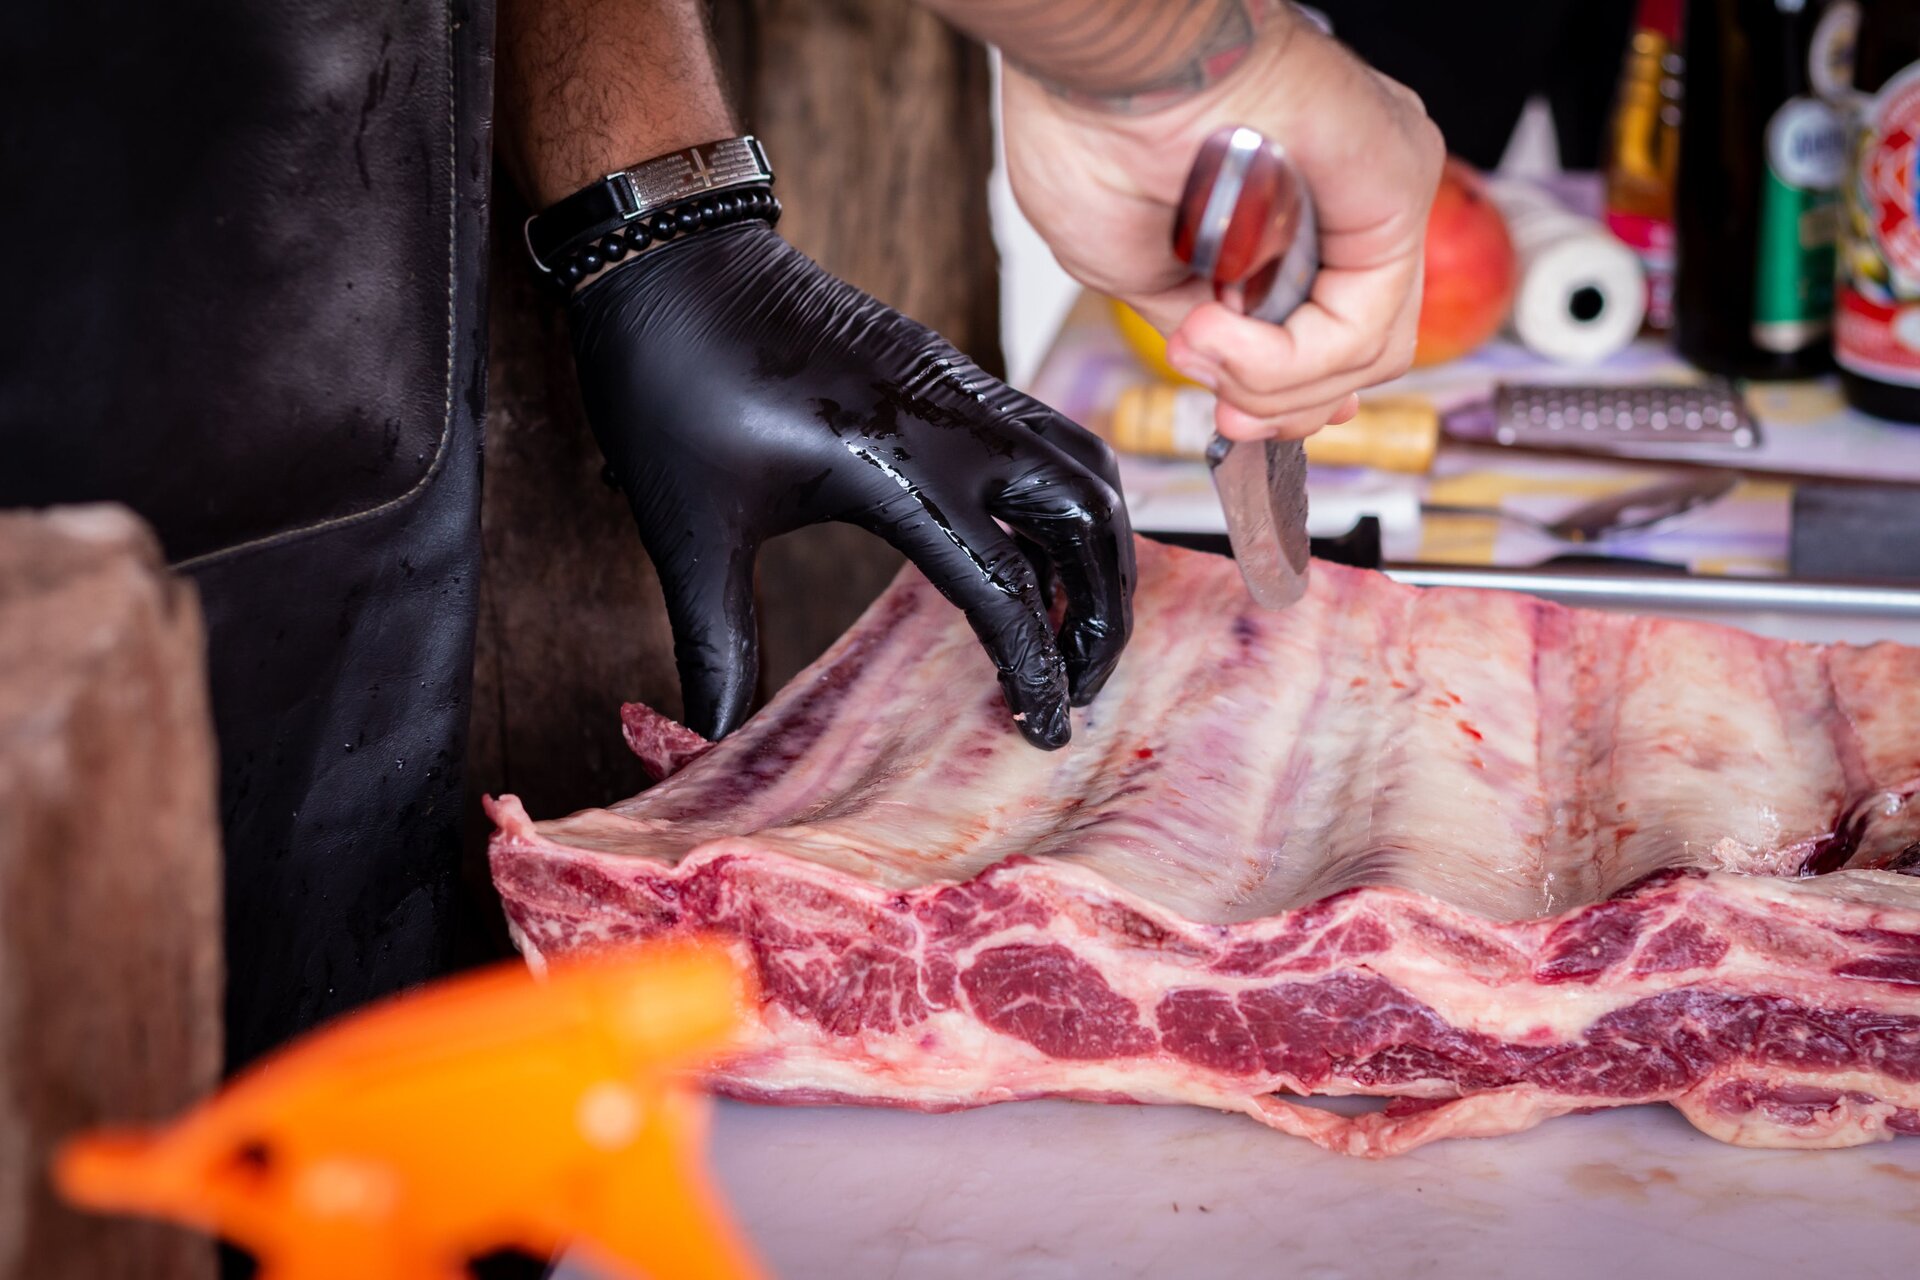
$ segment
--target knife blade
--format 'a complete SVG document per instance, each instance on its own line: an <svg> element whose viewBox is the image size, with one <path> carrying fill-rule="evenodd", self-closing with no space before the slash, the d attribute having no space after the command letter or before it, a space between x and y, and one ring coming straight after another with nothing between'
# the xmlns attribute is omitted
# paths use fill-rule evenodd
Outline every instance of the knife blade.
<svg viewBox="0 0 1920 1280"><path fill-rule="evenodd" d="M1211 282L1218 300L1254 318L1280 324L1308 295L1318 268L1317 234L1311 197L1285 151L1254 129L1238 127L1219 130L1205 141L1189 174L1175 222L1174 251L1195 276ZM1252 598L1262 607L1281 610L1306 592L1310 564L1307 528L1306 460L1303 442L1270 440L1234 443L1216 434L1207 451L1210 472L1222 504L1235 557Z"/></svg>
<svg viewBox="0 0 1920 1280"><path fill-rule="evenodd" d="M1232 442L1216 436L1208 455L1212 479L1226 515L1229 541L1251 597L1264 608L1278 610L1294 603L1304 594L1309 582L1310 548L1307 529L1306 458L1301 442L1275 440Z"/></svg>

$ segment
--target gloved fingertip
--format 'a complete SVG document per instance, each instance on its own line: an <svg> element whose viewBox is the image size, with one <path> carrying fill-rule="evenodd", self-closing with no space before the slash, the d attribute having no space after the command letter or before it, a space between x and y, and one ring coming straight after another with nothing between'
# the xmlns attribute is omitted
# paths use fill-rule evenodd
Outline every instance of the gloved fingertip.
<svg viewBox="0 0 1920 1280"><path fill-rule="evenodd" d="M694 722L690 722L688 726L710 741L716 742L726 737L739 727L743 717L737 713L714 711L700 717Z"/></svg>
<svg viewBox="0 0 1920 1280"><path fill-rule="evenodd" d="M1074 708L1084 708L1094 701L1105 686L1112 673L1114 663L1110 661L1096 665L1088 665L1071 669L1070 702Z"/></svg>
<svg viewBox="0 0 1920 1280"><path fill-rule="evenodd" d="M685 726L710 741L717 741L724 737L728 730L715 711L711 708L697 709L690 704L686 709L684 719Z"/></svg>
<svg viewBox="0 0 1920 1280"><path fill-rule="evenodd" d="M1054 750L1066 745L1071 737L1071 723L1066 698L1054 691L1040 692L1022 683L1015 673L1002 673L1001 682L1006 701L1016 725L1029 743L1044 750Z"/></svg>
<svg viewBox="0 0 1920 1280"><path fill-rule="evenodd" d="M752 684L730 673L716 673L703 668L683 670L682 680L685 702L684 724L710 741L718 741L737 729L746 719L751 700Z"/></svg>
<svg viewBox="0 0 1920 1280"><path fill-rule="evenodd" d="M1095 699L1110 678L1121 654L1123 643L1105 622L1095 619L1081 619L1069 623L1062 633L1059 643L1067 669L1070 702L1073 707L1085 707Z"/></svg>
<svg viewBox="0 0 1920 1280"><path fill-rule="evenodd" d="M1032 723L1023 723L1023 732L1030 743L1044 750L1052 751L1066 746L1071 738L1071 724L1066 702L1054 702L1045 714Z"/></svg>

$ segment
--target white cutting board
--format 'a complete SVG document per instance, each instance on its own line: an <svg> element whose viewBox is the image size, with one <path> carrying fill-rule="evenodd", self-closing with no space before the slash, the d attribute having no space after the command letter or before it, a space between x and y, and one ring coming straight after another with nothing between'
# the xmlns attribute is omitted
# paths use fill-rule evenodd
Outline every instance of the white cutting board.
<svg viewBox="0 0 1920 1280"><path fill-rule="evenodd" d="M1564 1118L1504 1139L1443 1141L1380 1163L1329 1154L1243 1117L1191 1108L1028 1102L939 1116L873 1110L720 1106L713 1157L740 1220L776 1276L906 1280L1057 1280L1068 1277L1284 1277L1288 1280L1409 1280L1418 1276L1529 1280L1818 1277L1905 1280L1920 1272L1920 1141L1908 1139L1845 1151L1748 1151L1706 1139L1664 1106Z"/></svg>
<svg viewBox="0 0 1920 1280"><path fill-rule="evenodd" d="M873 1109L719 1105L711 1157L740 1222L775 1275L790 1280L1064 1280L1068 1277L1314 1280L1669 1280L1785 1280L1912 1280L1920 1275L1920 1138L1840 1151L1749 1151L1702 1136L1668 1107L1647 1106L1555 1119L1530 1132L1497 1139L1443 1141L1379 1163L1328 1154L1243 1117L1194 1108L1027 1102L939 1116ZM1861 618L1703 613L1695 616L1790 640L1920 643L1920 624Z"/></svg>

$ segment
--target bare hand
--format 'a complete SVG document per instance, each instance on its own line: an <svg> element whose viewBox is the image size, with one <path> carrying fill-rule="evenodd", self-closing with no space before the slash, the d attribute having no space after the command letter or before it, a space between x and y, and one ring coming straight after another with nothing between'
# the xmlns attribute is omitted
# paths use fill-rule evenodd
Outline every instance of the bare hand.
<svg viewBox="0 0 1920 1280"><path fill-rule="evenodd" d="M1057 96L1009 64L1003 99L1010 181L1021 206L1066 269L1086 286L1126 301L1169 337L1169 361L1220 395L1216 427L1228 438L1301 437L1357 411L1357 390L1402 374L1411 364L1417 323L1425 223L1444 160L1443 142L1414 93L1378 73L1302 20L1263 31L1259 45L1222 81L1171 107L1131 116ZM1281 327L1249 319L1214 301L1207 286L1190 278L1169 247L1174 213L1189 168L1207 135L1228 124L1254 127L1283 145L1303 173L1319 214L1322 266L1311 297Z"/></svg>

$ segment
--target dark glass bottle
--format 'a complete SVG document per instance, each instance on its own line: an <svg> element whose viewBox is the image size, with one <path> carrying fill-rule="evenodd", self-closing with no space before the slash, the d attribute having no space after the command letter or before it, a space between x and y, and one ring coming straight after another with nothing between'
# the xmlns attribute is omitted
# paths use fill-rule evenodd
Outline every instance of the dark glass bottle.
<svg viewBox="0 0 1920 1280"><path fill-rule="evenodd" d="M1815 89L1812 59L1828 55L1815 44L1828 5L1813 0L1689 0L1685 26L1683 103L1676 197L1677 261L1675 343L1688 360L1714 373L1757 378L1806 377L1830 367L1835 209L1845 165L1846 135L1842 114Z"/></svg>
<svg viewBox="0 0 1920 1280"><path fill-rule="evenodd" d="M1853 80L1857 90L1843 212L1835 348L1846 398L1857 408L1877 416L1911 423L1920 422L1920 168L1920 4L1913 0L1869 0L1862 7Z"/></svg>

